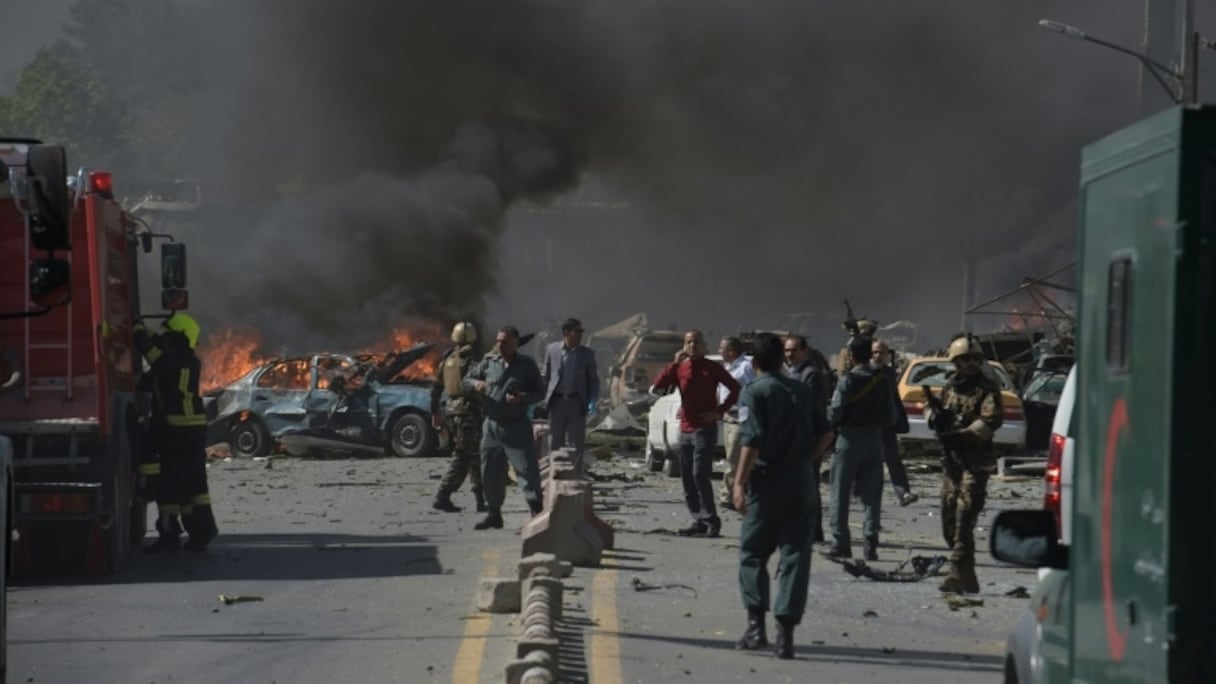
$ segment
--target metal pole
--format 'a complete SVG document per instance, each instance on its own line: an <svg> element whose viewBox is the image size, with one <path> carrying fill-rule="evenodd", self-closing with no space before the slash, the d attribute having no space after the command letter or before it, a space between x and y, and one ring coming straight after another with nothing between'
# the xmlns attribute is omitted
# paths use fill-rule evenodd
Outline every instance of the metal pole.
<svg viewBox="0 0 1216 684"><path fill-rule="evenodd" d="M1178 0L1179 6L1180 22L1178 38L1180 50L1180 56L1179 63L1182 68L1182 103L1187 104L1198 104L1198 67L1199 33L1195 30L1194 13L1194 0Z"/></svg>
<svg viewBox="0 0 1216 684"><path fill-rule="evenodd" d="M1142 52L1150 59L1175 68L1182 63L1177 57L1181 47L1178 43L1178 10L1185 9L1184 5L1191 0L1145 0L1144 29L1142 40ZM1140 113L1142 117L1160 111L1165 105L1160 96L1155 94L1153 88L1147 87L1146 79L1151 77L1147 65L1141 64L1139 76ZM1185 46L1186 40L1180 44Z"/></svg>

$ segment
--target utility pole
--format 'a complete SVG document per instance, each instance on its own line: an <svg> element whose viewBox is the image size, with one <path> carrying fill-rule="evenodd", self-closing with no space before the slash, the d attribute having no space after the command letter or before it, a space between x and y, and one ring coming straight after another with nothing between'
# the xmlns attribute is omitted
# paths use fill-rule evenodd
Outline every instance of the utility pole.
<svg viewBox="0 0 1216 684"><path fill-rule="evenodd" d="M975 286L974 278L975 278L976 255L972 244L968 242L963 245L962 302L960 317L960 331L967 331L967 312L971 307L974 300Z"/></svg>
<svg viewBox="0 0 1216 684"><path fill-rule="evenodd" d="M1187 104L1198 104L1198 55L1201 37L1195 27L1194 12L1194 0L1176 0L1179 4L1179 30L1177 38L1180 51L1178 62L1182 70L1182 103Z"/></svg>
<svg viewBox="0 0 1216 684"><path fill-rule="evenodd" d="M1176 41L1180 34L1178 23L1179 11L1188 0L1145 0L1144 9L1144 26L1142 38L1141 53L1154 62L1176 68L1184 62L1179 61ZM1139 70L1138 87L1140 114L1141 118L1157 112L1168 106L1162 99L1156 89L1148 86L1147 79L1152 77L1147 64L1142 62ZM1188 41L1184 40L1180 45L1185 45Z"/></svg>

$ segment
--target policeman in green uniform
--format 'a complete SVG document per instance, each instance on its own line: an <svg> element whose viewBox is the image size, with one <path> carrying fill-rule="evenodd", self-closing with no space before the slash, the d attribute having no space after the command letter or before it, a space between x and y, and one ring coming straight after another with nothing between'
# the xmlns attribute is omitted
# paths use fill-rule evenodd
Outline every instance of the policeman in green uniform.
<svg viewBox="0 0 1216 684"><path fill-rule="evenodd" d="M944 531L952 547L950 573L938 588L942 591L952 593L978 593L979 586L975 571L974 555L975 551L974 530L985 503L988 480L996 465L993 436L1004 420L1000 387L982 371L984 360L980 346L968 335L962 335L950 343L947 355L957 369L950 376L939 398L945 415L938 415L928 406L925 411L926 420L938 434L944 447L941 501Z"/></svg>
<svg viewBox="0 0 1216 684"><path fill-rule="evenodd" d="M539 513L542 507L537 448L528 411L530 406L543 400L545 395L538 366L531 357L519 353L520 333L512 326L503 326L496 335L496 353L489 354L469 371L462 383L465 388L483 396L484 424L481 445L482 482L488 511L486 517L475 525L475 529L503 528L501 507L505 497L508 459L519 477L523 493L533 514Z"/></svg>
<svg viewBox="0 0 1216 684"><path fill-rule="evenodd" d="M768 647L764 618L770 602L768 560L774 551L780 551L777 572L778 589L773 608L778 630L775 656L784 659L793 658L793 631L805 611L809 581L812 539L820 507L812 460L818 436L829 431L822 413L816 410L817 399L806 385L783 375L783 340L765 332L755 339L753 361L758 377L742 391L740 413L742 449L732 492L733 502L743 517L741 533L739 581L744 605L748 613L748 628L736 644L737 649L750 650Z"/></svg>
<svg viewBox="0 0 1216 684"><path fill-rule="evenodd" d="M872 353L872 339L865 337L854 337L848 342L847 351L850 357L850 369L839 381L828 409L827 421L837 430L837 444L831 467L831 499L829 507L829 519L833 541L824 552L825 556L836 558L851 558L848 514L849 498L855 482L864 508L863 532L865 560L877 560L878 532L880 525L881 495L884 462L883 431L894 426L896 418L894 391L883 373L869 364Z"/></svg>

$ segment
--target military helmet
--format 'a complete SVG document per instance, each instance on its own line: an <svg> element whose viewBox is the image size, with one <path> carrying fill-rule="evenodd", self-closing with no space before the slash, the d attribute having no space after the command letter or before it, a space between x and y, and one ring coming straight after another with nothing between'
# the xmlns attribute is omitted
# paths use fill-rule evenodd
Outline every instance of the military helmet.
<svg viewBox="0 0 1216 684"><path fill-rule="evenodd" d="M950 361L954 361L965 356L971 355L978 359L982 359L982 350L975 340L968 335L964 335L952 341L948 349L947 356Z"/></svg>
<svg viewBox="0 0 1216 684"><path fill-rule="evenodd" d="M876 322L866 318L862 318L857 321L857 329L862 337L872 337L877 328Z"/></svg>
<svg viewBox="0 0 1216 684"><path fill-rule="evenodd" d="M189 347L193 349L197 346L200 333L200 326L191 316L178 312L174 312L164 323L164 327L168 330L182 334L187 340Z"/></svg>
<svg viewBox="0 0 1216 684"><path fill-rule="evenodd" d="M453 327L451 335L451 341L456 344L461 345L467 345L476 342L478 336L477 331L473 323L469 322L459 322Z"/></svg>

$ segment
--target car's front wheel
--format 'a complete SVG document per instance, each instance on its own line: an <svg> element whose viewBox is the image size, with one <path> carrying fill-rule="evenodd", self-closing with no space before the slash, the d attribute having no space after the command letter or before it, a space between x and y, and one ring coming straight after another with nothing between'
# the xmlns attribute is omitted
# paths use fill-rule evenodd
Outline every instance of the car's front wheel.
<svg viewBox="0 0 1216 684"><path fill-rule="evenodd" d="M408 458L426 456L432 453L436 449L437 436L423 416L416 413L403 413L393 420L389 430L389 445L393 453L400 457Z"/></svg>
<svg viewBox="0 0 1216 684"><path fill-rule="evenodd" d="M238 423L233 427L230 434L229 443L233 456L244 458L264 457L271 451L272 440L267 430L257 420L247 420Z"/></svg>

